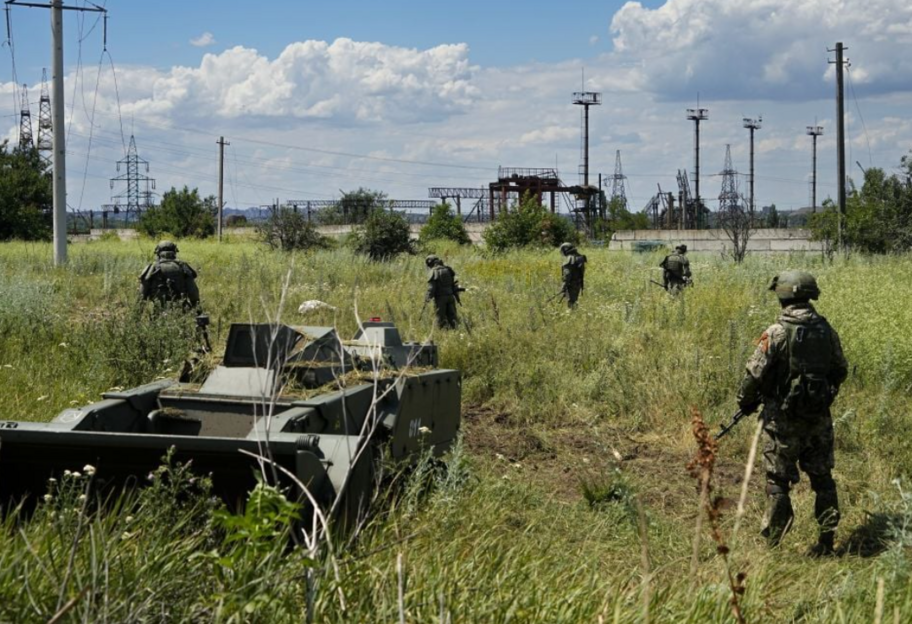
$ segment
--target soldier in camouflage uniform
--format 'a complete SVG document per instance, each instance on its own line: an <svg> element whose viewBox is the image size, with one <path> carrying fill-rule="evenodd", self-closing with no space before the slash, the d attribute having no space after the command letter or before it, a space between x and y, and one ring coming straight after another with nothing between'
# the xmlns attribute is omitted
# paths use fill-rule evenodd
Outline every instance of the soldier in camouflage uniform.
<svg viewBox="0 0 912 624"><path fill-rule="evenodd" d="M687 247L684 243L675 247L674 253L667 255L659 265L663 270L663 281L665 290L674 294L682 291L687 285L691 283L691 274L689 262L686 256Z"/></svg>
<svg viewBox="0 0 912 624"><path fill-rule="evenodd" d="M567 299L569 308L575 308L580 294L584 288L585 268L587 260L586 256L579 254L573 244L566 242L560 245L560 251L565 258L562 267L562 296Z"/></svg>
<svg viewBox="0 0 912 624"><path fill-rule="evenodd" d="M434 300L438 328L451 329L457 327L458 319L456 307L458 301L460 289L453 269L443 263L441 259L435 255L428 255L424 261L429 270L428 287L425 302Z"/></svg>
<svg viewBox="0 0 912 624"><path fill-rule="evenodd" d="M187 263L177 259L178 248L172 241L162 241L155 248L156 261L146 267L139 277L141 285L141 295L144 300L158 302L163 308L179 302L184 310L198 309L200 300L199 291L195 281L198 273Z"/></svg>
<svg viewBox="0 0 912 624"><path fill-rule="evenodd" d="M811 556L833 554L835 529L840 518L836 486L831 473L834 466L833 427L829 408L847 374L847 365L837 333L809 302L819 297L819 290L814 276L802 271L786 271L774 278L769 288L778 295L782 309L778 322L772 325L761 335L757 348L748 362L738 397L739 406L748 415L763 403L762 417L765 440L763 453L767 484L767 506L762 532L771 546L777 545L794 520L789 489L799 481L799 468L807 474L816 497L815 515L820 528L818 543L808 551Z"/></svg>

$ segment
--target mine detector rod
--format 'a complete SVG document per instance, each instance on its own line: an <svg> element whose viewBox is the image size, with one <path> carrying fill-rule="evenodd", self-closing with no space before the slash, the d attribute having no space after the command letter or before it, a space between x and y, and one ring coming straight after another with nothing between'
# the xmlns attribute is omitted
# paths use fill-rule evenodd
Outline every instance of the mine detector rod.
<svg viewBox="0 0 912 624"><path fill-rule="evenodd" d="M654 280L650 279L649 282L655 285L667 290L666 286Z"/></svg>
<svg viewBox="0 0 912 624"><path fill-rule="evenodd" d="M720 430L714 437L714 439L718 440L727 435L730 431L736 427L741 420L751 413L739 408L737 412L733 416L730 422L726 424L720 424Z"/></svg>

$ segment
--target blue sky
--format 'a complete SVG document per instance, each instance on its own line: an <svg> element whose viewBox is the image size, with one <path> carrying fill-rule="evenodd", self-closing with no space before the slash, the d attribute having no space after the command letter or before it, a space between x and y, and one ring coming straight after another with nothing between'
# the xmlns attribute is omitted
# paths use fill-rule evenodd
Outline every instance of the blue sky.
<svg viewBox="0 0 912 624"><path fill-rule="evenodd" d="M677 169L692 171L692 128L684 116L699 94L711 117L703 126L701 187L710 204L718 193L725 144L731 144L735 168L747 172L747 136L740 119L762 115L765 123L757 135L757 202L792 209L809 203L810 143L804 128L816 120L825 128L819 144L819 199L835 193L834 80L826 49L842 39L852 60L846 111L851 175L857 174L855 161L893 171L912 145L912 65L907 60L912 37L912 6L905 0L696 0L525 2L271 2L110 0L109 47L117 77L106 60L97 74L102 35L91 14L66 16L69 205L86 209L111 201L108 181L132 131L160 190L186 184L211 194L216 186L215 141L221 134L228 139L227 199L231 205L254 205L278 198L329 198L364 185L403 199L424 199L430 186L484 186L496 176L497 167L559 167L564 182L575 184L580 156L580 111L569 103L585 67L586 88L604 93L604 105L592 112L590 147L593 173L612 173L616 151L621 150L632 208L641 208L658 189L675 190ZM49 17L44 9L14 8L12 17L19 82L29 82L33 113L37 108L37 82L49 56ZM0 48L0 137L17 141L17 109L9 49Z"/></svg>

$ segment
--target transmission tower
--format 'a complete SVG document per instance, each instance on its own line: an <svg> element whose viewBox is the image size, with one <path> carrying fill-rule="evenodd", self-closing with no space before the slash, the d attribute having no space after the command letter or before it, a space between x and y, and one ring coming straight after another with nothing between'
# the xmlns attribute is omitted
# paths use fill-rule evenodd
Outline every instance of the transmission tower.
<svg viewBox="0 0 912 624"><path fill-rule="evenodd" d="M729 143L726 147L724 168L720 173L722 176L722 183L721 192L719 196L719 211L722 215L730 213L739 209L740 205L740 195L737 188L737 171L734 170L732 163Z"/></svg>
<svg viewBox="0 0 912 624"><path fill-rule="evenodd" d="M24 150L34 148L33 141L31 118L29 107L28 94L28 88L26 84L22 84L20 116L19 141L19 147Z"/></svg>
<svg viewBox="0 0 912 624"><path fill-rule="evenodd" d="M698 102L698 108L694 109L687 109L687 119L694 122L694 142L695 172L694 177L695 199L698 211L702 205L702 201L700 191L700 122L708 119L708 109L700 108Z"/></svg>
<svg viewBox="0 0 912 624"><path fill-rule="evenodd" d="M611 177L611 202L613 203L618 199L622 208L627 209L626 185L625 181L627 177L623 174L622 169L621 157L620 150L616 150L616 160L614 173Z"/></svg>
<svg viewBox="0 0 912 624"><path fill-rule="evenodd" d="M814 126L807 126L806 134L812 137L812 166L811 189L811 204L812 212L816 213L816 197L817 175L817 137L823 134L823 127L815 124Z"/></svg>
<svg viewBox="0 0 912 624"><path fill-rule="evenodd" d="M110 188L114 188L116 182L126 182L126 190L112 197L113 205L119 208L123 207L126 211L128 221L132 215L135 220L141 211L149 207L152 203L152 191L155 187L155 180L141 173L139 168L143 166L147 174L149 170L149 163L138 156L135 140L135 136L131 135L127 156L123 159L117 162L117 171L120 172L122 164L126 172L110 180Z"/></svg>
<svg viewBox="0 0 912 624"><path fill-rule="evenodd" d="M38 136L37 147L39 154L44 162L49 168L52 164L53 142L53 131L51 107L51 102L47 82L47 70L44 69L42 75L42 82L39 106Z"/></svg>

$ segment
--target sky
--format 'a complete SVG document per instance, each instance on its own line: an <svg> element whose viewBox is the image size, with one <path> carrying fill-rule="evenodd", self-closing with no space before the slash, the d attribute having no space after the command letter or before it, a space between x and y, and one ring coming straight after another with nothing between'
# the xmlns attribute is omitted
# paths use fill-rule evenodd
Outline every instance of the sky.
<svg viewBox="0 0 912 624"><path fill-rule="evenodd" d="M123 188L109 184L132 133L159 192L186 185L208 194L217 192L217 137L226 138L225 200L233 208L291 199L331 199L359 186L379 190L396 199L426 199L428 186L481 187L496 178L498 167L557 167L565 184L577 184L581 152L581 110L571 104L571 93L583 89L602 93L603 104L590 111L591 178L614 173L616 152L620 151L630 207L640 210L659 189L677 191L675 175L681 168L693 175L693 125L686 120L686 108L707 107L710 118L701 125L701 193L712 208L720 190L725 147L729 143L742 191L747 193L748 136L741 119L763 117L756 135L756 203L790 209L808 206L812 146L805 127L818 124L825 130L818 143L818 201L836 194L834 55L826 50L842 40L847 45L846 118L849 175L860 180L859 164L895 171L912 146L912 61L907 52L912 41L912 5L905 0L663 0L636 2L566 0L561 3L462 0L459 4L399 0L308 3L279 0L259 2L97 0L109 10L106 54L98 14L67 12L65 19L68 206L82 210L97 209ZM0 137L18 141L18 83L27 83L31 112L36 119L42 68L50 65L49 11L15 6L11 13L12 37L0 49ZM85 0L65 0L69 6L86 6Z"/></svg>

